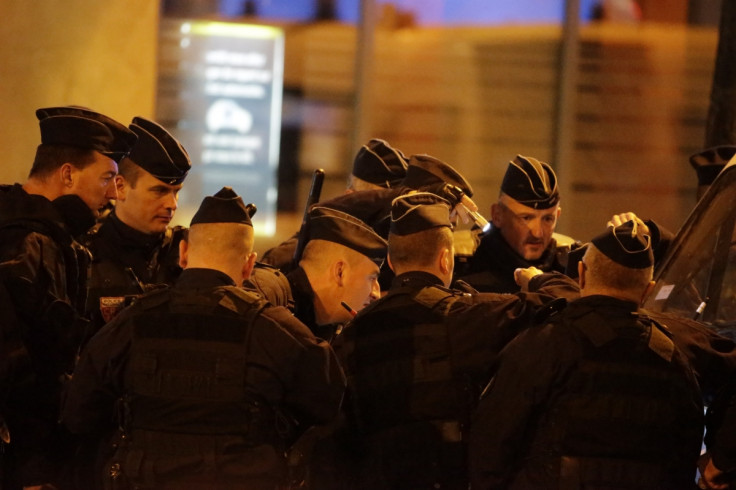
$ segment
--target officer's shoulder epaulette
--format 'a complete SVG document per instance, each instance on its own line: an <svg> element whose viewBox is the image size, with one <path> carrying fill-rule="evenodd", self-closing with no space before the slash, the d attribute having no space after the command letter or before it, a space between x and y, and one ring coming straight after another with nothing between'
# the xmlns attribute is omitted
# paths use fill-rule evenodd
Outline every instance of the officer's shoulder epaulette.
<svg viewBox="0 0 736 490"><path fill-rule="evenodd" d="M218 307L223 308L237 314L246 320L250 325L260 315L262 311L272 305L269 301L256 292L239 287L231 286L233 287L226 287L224 293L218 303Z"/></svg>
<svg viewBox="0 0 736 490"><path fill-rule="evenodd" d="M247 289L240 287L227 287L224 297L228 297L240 302L244 303L250 307L254 305L264 305L270 304L268 300L261 295L256 291Z"/></svg>

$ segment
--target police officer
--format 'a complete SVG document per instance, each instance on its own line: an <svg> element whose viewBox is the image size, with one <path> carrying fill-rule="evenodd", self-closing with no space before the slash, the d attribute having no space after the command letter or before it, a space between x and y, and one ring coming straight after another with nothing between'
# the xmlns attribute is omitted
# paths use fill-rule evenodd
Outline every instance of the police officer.
<svg viewBox="0 0 736 490"><path fill-rule="evenodd" d="M369 190L391 189L397 187L406 175L408 160L401 151L392 147L386 140L376 139L371 139L368 143L362 146L355 156L351 172L345 194ZM296 265L293 261L299 237L298 233L287 240L265 252L260 262L286 272L291 271Z"/></svg>
<svg viewBox="0 0 736 490"><path fill-rule="evenodd" d="M521 293L517 295L471 295L449 288L453 273L453 241L449 202L431 193L414 193L396 198L392 207L388 259L396 274L393 284L385 296L363 309L336 340L348 379L347 417L353 442L338 452L342 457L354 456L354 480L347 482L348 488L395 489L447 488L466 489L468 485L465 454L469 417L475 401L501 348L549 297L541 294ZM538 288L546 284L567 285L573 297L578 291L570 279L560 275L545 275L531 279L531 288Z"/></svg>
<svg viewBox="0 0 736 490"><path fill-rule="evenodd" d="M477 206L472 202L473 191L469 182L454 168L449 164L435 157L424 154L417 154L410 157L406 176L400 184L389 189L369 190L340 196L320 203L320 205L340 210L356 217L368 224L382 237L387 238L391 221L390 217L392 203L395 198L411 192L430 192L442 197L450 202L454 209L461 201L473 211L477 211Z"/></svg>
<svg viewBox="0 0 736 490"><path fill-rule="evenodd" d="M136 295L140 295L149 284L170 284L181 272L178 262L179 244L186 230L183 226L169 227L177 207L178 194L191 165L187 152L169 132L157 123L141 117L135 117L128 127L139 137L130 154L119 163L119 174L115 179L117 197L114 209L105 219L101 226L84 238L93 255L93 259L88 287L87 315L92 319L94 332L121 310Z"/></svg>
<svg viewBox="0 0 736 490"><path fill-rule="evenodd" d="M242 200L228 187L205 199L191 222L188 238L179 245L184 270L173 287L153 291L139 299L93 337L82 354L70 384L62 414L62 421L73 433L104 433L119 424L124 435L113 458L102 473L114 488L199 489L274 489L286 484L285 449L298 432L313 424L326 423L336 416L344 389L344 378L329 345L317 339L284 308L271 306L257 295L237 287L251 272L254 261L252 224Z"/></svg>
<svg viewBox="0 0 736 490"><path fill-rule="evenodd" d="M701 394L694 374L666 328L639 312L638 305L652 285L653 256L650 239L633 220L595 237L579 266L581 296L541 326L526 330L508 344L501 356L498 370L476 412L470 444L471 482L473 489L601 488L678 490L692 488L701 441L703 418Z"/></svg>
<svg viewBox="0 0 736 490"><path fill-rule="evenodd" d="M330 340L342 325L352 318L352 314L342 303L354 311L359 311L380 296L378 277L381 265L385 259L387 242L363 222L346 213L317 205L309 212L310 238L305 247L303 255L298 267L287 275L291 294L294 299L294 314L319 337Z"/></svg>
<svg viewBox="0 0 736 490"><path fill-rule="evenodd" d="M518 268L536 267L544 271L565 272L566 252L580 244L558 246L556 239L553 235L561 210L556 176L550 165L534 158L518 155L509 164L503 179L498 201L491 206L492 229L481 240L465 271L459 277L480 291L505 293L519 291L514 279L513 271Z"/></svg>
<svg viewBox="0 0 736 490"><path fill-rule="evenodd" d="M96 215L116 194L113 180L118 170L118 162L130 149L137 137L123 125L102 114L79 107L53 107L36 110L41 132L41 139L27 182L0 186L0 309L3 318L0 322L0 465L0 487L9 490L55 482L64 450L59 447L56 428L61 379L71 369L84 328L80 320L84 307L86 272L90 254L74 239L94 224Z"/></svg>
<svg viewBox="0 0 736 490"><path fill-rule="evenodd" d="M393 188L399 185L406 175L409 159L398 149L393 147L384 140L376 138L369 140L367 144L363 145L356 155L348 182L347 192L384 188Z"/></svg>

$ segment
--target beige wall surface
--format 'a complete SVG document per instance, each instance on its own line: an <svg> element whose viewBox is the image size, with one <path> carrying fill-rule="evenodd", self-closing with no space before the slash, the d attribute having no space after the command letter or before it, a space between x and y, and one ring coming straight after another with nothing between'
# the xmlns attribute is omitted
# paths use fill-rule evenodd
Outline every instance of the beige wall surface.
<svg viewBox="0 0 736 490"><path fill-rule="evenodd" d="M40 138L34 110L41 107L76 104L104 113L126 124L136 115L152 117L154 112L156 80L156 49L159 9L159 2L151 0L33 0L29 1L5 1L0 3L0 112L3 116L0 128L0 146L3 150L0 183L21 182L25 180Z"/></svg>

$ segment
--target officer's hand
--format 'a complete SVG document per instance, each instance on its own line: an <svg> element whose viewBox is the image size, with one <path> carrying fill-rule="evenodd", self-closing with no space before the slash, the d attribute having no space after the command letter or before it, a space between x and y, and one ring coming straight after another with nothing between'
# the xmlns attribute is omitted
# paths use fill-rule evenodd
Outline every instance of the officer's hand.
<svg viewBox="0 0 736 490"><path fill-rule="evenodd" d="M530 267L528 268L519 268L515 269L514 274L514 278L516 283L520 286L522 291L528 291L528 285L530 280L534 277L543 273L543 271L535 267Z"/></svg>
<svg viewBox="0 0 736 490"><path fill-rule="evenodd" d="M615 215L607 222L607 227L616 227L620 225L629 221L635 221L645 235L651 233L648 227L635 213L631 212L627 212L619 214Z"/></svg>

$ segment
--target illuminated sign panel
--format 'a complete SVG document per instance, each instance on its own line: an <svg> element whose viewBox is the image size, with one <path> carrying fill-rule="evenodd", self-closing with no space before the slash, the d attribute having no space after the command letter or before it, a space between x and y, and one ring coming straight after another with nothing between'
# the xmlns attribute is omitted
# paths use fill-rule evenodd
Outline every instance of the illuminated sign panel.
<svg viewBox="0 0 736 490"><path fill-rule="evenodd" d="M258 211L254 218L255 233L272 235L275 231L277 190L276 182L281 114L284 38L281 29L263 26L201 21L162 20L161 29L157 119L171 130L189 152L193 165L180 196L180 208L196 208L204 196L213 194L224 186L230 186L248 202L256 204Z"/></svg>

